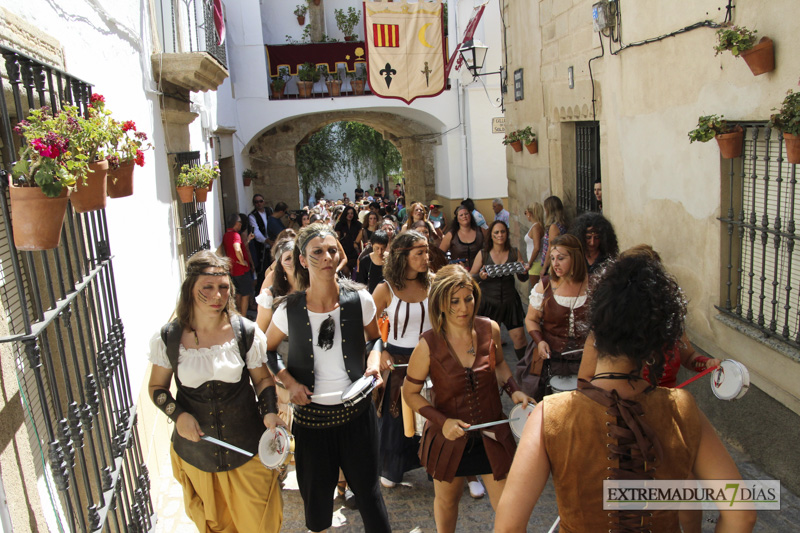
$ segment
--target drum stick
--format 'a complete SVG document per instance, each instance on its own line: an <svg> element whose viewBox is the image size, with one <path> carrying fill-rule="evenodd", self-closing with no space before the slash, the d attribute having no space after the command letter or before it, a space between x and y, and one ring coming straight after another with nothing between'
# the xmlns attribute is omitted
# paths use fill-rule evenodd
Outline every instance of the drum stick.
<svg viewBox="0 0 800 533"><path fill-rule="evenodd" d="M548 533L554 533L560 522L560 517L559 515L549 530Z"/></svg>
<svg viewBox="0 0 800 533"><path fill-rule="evenodd" d="M230 444L212 437L205 435L201 437L201 439L209 442L232 450L252 458L254 454Z"/></svg>
<svg viewBox="0 0 800 533"><path fill-rule="evenodd" d="M679 389L691 383L709 373L718 368L718 365L706 369L684 382L675 387Z"/></svg>
<svg viewBox="0 0 800 533"><path fill-rule="evenodd" d="M313 394L309 397L313 400L330 397L334 397L337 396L341 397L343 391L337 391L339 392L334 392L319 394Z"/></svg>
<svg viewBox="0 0 800 533"><path fill-rule="evenodd" d="M577 349L565 352L562 352L561 355L567 355L575 353L578 353L583 351L582 347L581 349Z"/></svg>
<svg viewBox="0 0 800 533"><path fill-rule="evenodd" d="M409 367L408 366L410 365L406 364L392 364L393 368Z"/></svg>
<svg viewBox="0 0 800 533"><path fill-rule="evenodd" d="M512 422L521 419L518 417L514 417L516 418L502 420L474 425L472 425L466 430L469 431L477 429L480 429L493 426Z"/></svg>

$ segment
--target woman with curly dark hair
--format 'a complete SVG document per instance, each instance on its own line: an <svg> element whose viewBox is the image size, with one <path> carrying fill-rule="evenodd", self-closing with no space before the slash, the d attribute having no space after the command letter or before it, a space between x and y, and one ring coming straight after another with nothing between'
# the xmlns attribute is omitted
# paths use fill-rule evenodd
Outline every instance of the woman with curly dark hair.
<svg viewBox="0 0 800 533"><path fill-rule="evenodd" d="M412 230L400 233L392 242L383 267L385 283L380 284L373 293L378 316L386 311L390 326L388 342L381 359L380 371L389 372L385 392L379 410L381 421L380 447L382 463L381 484L389 489L401 481L404 473L420 466L417 454L419 438L409 438L404 435L403 415L400 400L401 386L406 375L406 367L394 366L407 364L410 356L419 341L420 335L431 328L430 317L428 313L428 293L431 279L428 266L428 240L418 232Z"/></svg>
<svg viewBox="0 0 800 533"><path fill-rule="evenodd" d="M619 251L617 239L613 226L601 213L588 212L581 215L574 220L570 228L569 233L576 236L583 245L589 274L595 273L606 261L615 257Z"/></svg>
<svg viewBox="0 0 800 533"><path fill-rule="evenodd" d="M440 249L445 253L450 252L451 261L461 263L469 271L478 252L483 248L484 240L484 234L477 225L470 210L465 205L460 205L455 210L454 217L449 230L442 239Z"/></svg>
<svg viewBox="0 0 800 533"><path fill-rule="evenodd" d="M608 511L603 509L603 480L685 480L690 478L731 480L742 479L734 462L688 391L656 387L657 377L664 369L663 346L675 344L683 332L686 307L684 296L676 282L657 261L640 256L621 258L604 272L593 292L589 323L594 334L598 353L597 370L591 381L580 380L578 390L547 397L537 406L527 422L496 516L495 532L523 531L552 471L562 531L680 531L678 511L653 509ZM755 511L721 511L716 531L752 531L756 516ZM645 366L651 369L648 381L641 376Z"/></svg>
<svg viewBox="0 0 800 533"><path fill-rule="evenodd" d="M344 273L348 276L356 271L357 261L359 253L356 247L356 240L362 229L362 225L359 221L354 207L348 204L342 211L334 228L338 236L339 241L347 258L347 271Z"/></svg>

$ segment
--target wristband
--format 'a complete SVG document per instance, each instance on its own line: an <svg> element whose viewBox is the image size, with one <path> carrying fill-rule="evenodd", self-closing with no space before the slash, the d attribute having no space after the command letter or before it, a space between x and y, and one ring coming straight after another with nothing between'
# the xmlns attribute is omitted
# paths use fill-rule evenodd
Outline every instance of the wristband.
<svg viewBox="0 0 800 533"><path fill-rule="evenodd" d="M710 359L709 357L698 355L693 359L692 364L696 372L700 372L706 368L706 364Z"/></svg>
<svg viewBox="0 0 800 533"><path fill-rule="evenodd" d="M538 348L538 344L544 340L542 334L540 330L531 330L529 333Z"/></svg>
<svg viewBox="0 0 800 533"><path fill-rule="evenodd" d="M512 397L513 393L521 390L517 384L513 377L509 377L505 384L503 385L502 389L507 393L509 397Z"/></svg>
<svg viewBox="0 0 800 533"><path fill-rule="evenodd" d="M185 411L175 399L169 390L165 389L158 389L153 392L152 402L175 423L180 415L185 412Z"/></svg>
<svg viewBox="0 0 800 533"><path fill-rule="evenodd" d="M442 428L448 417L441 412L432 406L428 405L419 409L419 414L424 417L428 420L433 424Z"/></svg>
<svg viewBox="0 0 800 533"><path fill-rule="evenodd" d="M273 351L267 350L267 358L266 365L272 374L277 377L280 371L286 368L286 367L281 355L277 351Z"/></svg>
<svg viewBox="0 0 800 533"><path fill-rule="evenodd" d="M375 339L366 342L366 354L368 355L370 352L375 351L379 352L379 353L384 351L384 346L382 338L380 336Z"/></svg>
<svg viewBox="0 0 800 533"><path fill-rule="evenodd" d="M264 388L258 396L258 407L260 415L262 418L268 414L278 414L278 404L276 388L273 384Z"/></svg>

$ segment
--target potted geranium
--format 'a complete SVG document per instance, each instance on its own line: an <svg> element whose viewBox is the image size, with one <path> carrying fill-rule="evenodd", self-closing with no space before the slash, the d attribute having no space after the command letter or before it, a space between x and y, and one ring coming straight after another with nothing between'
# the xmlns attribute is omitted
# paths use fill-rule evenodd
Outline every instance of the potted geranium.
<svg viewBox="0 0 800 533"><path fill-rule="evenodd" d="M353 7L348 7L346 14L344 9L335 9L334 11L336 23L338 28L344 35L344 41L356 41L358 37L354 30L360 20L360 12Z"/></svg>
<svg viewBox="0 0 800 533"><path fill-rule="evenodd" d="M16 133L23 137L26 144L20 148L18 161L13 165L10 186L10 199L13 216L11 221L15 245L20 250L32 251L52 249L58 246L67 205L69 190L74 188L79 167L86 167L85 160L72 158L69 135L80 127L76 109L60 113L54 117L48 107L31 110L27 119L20 121L15 128Z"/></svg>
<svg viewBox="0 0 800 533"><path fill-rule="evenodd" d="M288 74L288 69L285 67L280 67L278 76L271 77L272 83L271 82L272 94L272 99L281 99L285 90L286 82L285 76L289 75Z"/></svg>
<svg viewBox="0 0 800 533"><path fill-rule="evenodd" d="M216 161L212 164L206 164L192 167L193 175L193 181L195 188L195 197L198 202L206 202L208 193L211 189L211 185L216 178L219 177L220 170Z"/></svg>
<svg viewBox="0 0 800 533"><path fill-rule="evenodd" d="M778 113L771 115L769 123L769 127L775 127L782 131L786 147L786 152L789 163L794 164L800 164L800 92L794 92L790 90L784 99Z"/></svg>
<svg viewBox="0 0 800 533"><path fill-rule="evenodd" d="M110 124L111 138L111 151L107 158L109 165L107 180L107 193L110 198L130 197L133 193L133 176L135 165L145 166L144 151L153 147L147 140L146 133L138 131L134 121L129 120L121 122L112 119Z"/></svg>
<svg viewBox="0 0 800 533"><path fill-rule="evenodd" d="M519 135L519 129L514 131L510 132L505 135L503 141L502 141L504 145L509 145L513 148L515 152L522 152L522 142Z"/></svg>
<svg viewBox="0 0 800 533"><path fill-rule="evenodd" d="M757 30L751 31L745 27L731 26L726 26L717 31L718 44L714 48L717 55L724 51L730 51L733 56L743 58L754 75L759 75L774 70L774 48L773 41L767 37L763 37L757 44Z"/></svg>
<svg viewBox="0 0 800 533"><path fill-rule="evenodd" d="M528 126L518 131L518 136L522 144L526 147L530 154L534 154L538 153L538 145L536 135L532 130L531 126Z"/></svg>
<svg viewBox="0 0 800 533"><path fill-rule="evenodd" d="M706 143L713 138L716 139L720 150L721 156L726 159L732 159L740 156L743 148L743 139L744 133L742 127L738 125L730 126L724 118L724 115L699 116L697 127L689 132L690 143L697 141Z"/></svg>
<svg viewBox="0 0 800 533"><path fill-rule="evenodd" d="M298 24L302 26L305 24L305 16L309 7L305 4L299 4L294 11L294 14L297 18Z"/></svg>
<svg viewBox="0 0 800 533"><path fill-rule="evenodd" d="M243 171L242 174L244 186L250 186L253 179L257 179L258 176L256 172L248 168Z"/></svg>
<svg viewBox="0 0 800 533"><path fill-rule="evenodd" d="M306 62L298 69L298 77L299 81L297 82L299 97L304 98L308 98L312 96L313 84L320 80L320 74L315 65L310 62Z"/></svg>
<svg viewBox="0 0 800 533"><path fill-rule="evenodd" d="M71 147L74 152L73 157L83 159L87 164L86 172L78 172L76 176L77 180L75 188L70 197L73 208L79 213L92 211L104 208L106 204L108 163L107 158L111 151L112 133L111 114L105 107L105 99L101 94L93 93L90 98L87 117L78 115L78 121L81 127L70 135ZM64 106L64 111L69 111L72 106Z"/></svg>
<svg viewBox="0 0 800 533"><path fill-rule="evenodd" d="M196 180L195 173L192 169L196 167L186 164L184 164L176 178L176 191L182 203L190 203L194 200L195 180Z"/></svg>

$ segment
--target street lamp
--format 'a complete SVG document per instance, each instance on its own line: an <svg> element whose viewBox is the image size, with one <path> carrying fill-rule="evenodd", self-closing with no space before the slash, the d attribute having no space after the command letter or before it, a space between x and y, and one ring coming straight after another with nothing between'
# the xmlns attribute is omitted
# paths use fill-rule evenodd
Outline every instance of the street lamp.
<svg viewBox="0 0 800 533"><path fill-rule="evenodd" d="M485 44L478 40L471 40L462 44L459 50L459 52L468 69L473 75L474 78L482 75L477 73L483 68L488 48Z"/></svg>

